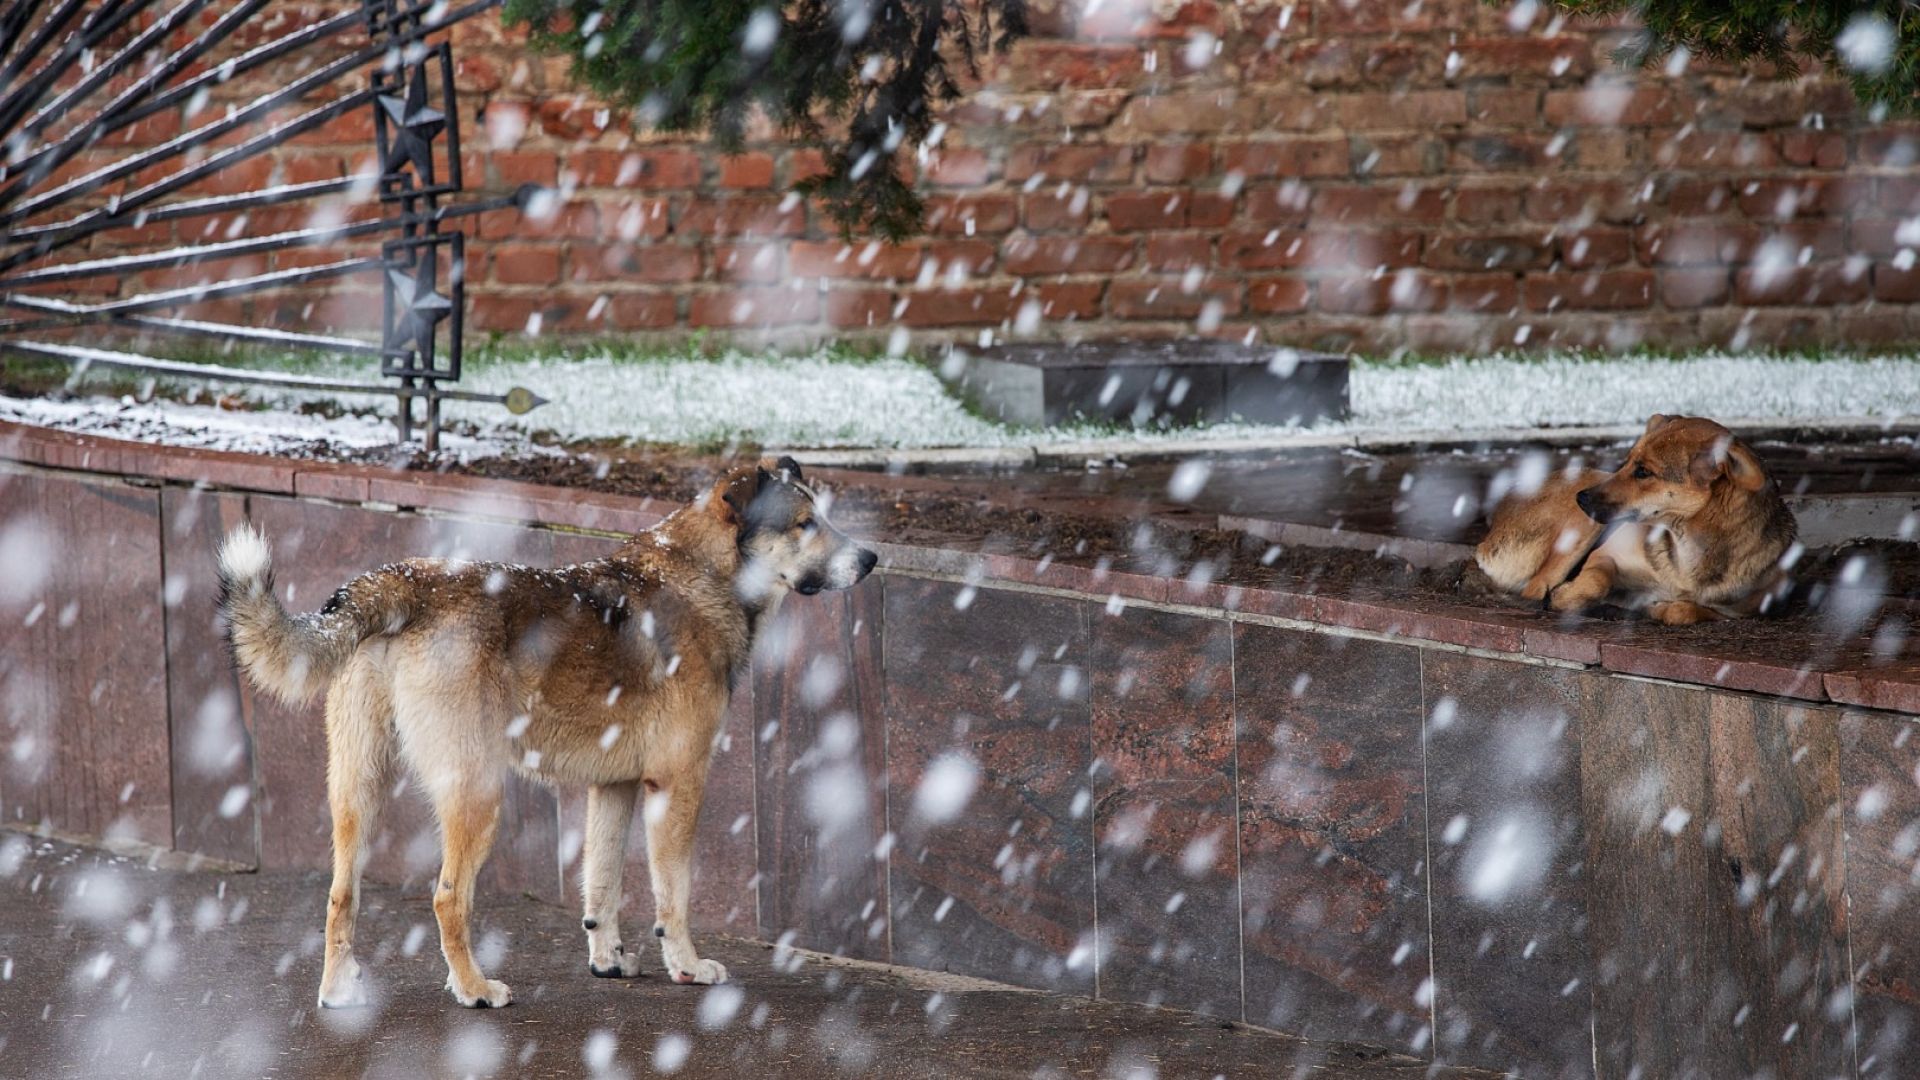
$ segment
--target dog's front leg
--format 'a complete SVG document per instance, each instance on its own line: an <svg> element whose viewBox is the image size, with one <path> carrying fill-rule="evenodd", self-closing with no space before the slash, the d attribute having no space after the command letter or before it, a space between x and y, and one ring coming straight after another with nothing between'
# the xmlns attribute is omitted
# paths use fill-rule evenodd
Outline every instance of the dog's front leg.
<svg viewBox="0 0 1920 1080"><path fill-rule="evenodd" d="M635 977L642 971L639 951L625 952L619 928L619 911L628 834L639 788L637 781L617 784L591 786L588 791L582 874L583 926L588 936L590 973L602 978Z"/></svg>
<svg viewBox="0 0 1920 1080"><path fill-rule="evenodd" d="M655 935L661 939L663 958L670 979L679 983L713 984L727 981L727 970L718 962L697 956L688 925L696 822L703 795L706 768L704 761L698 768L681 771L671 787L649 786L645 811L649 865L656 910Z"/></svg>
<svg viewBox="0 0 1920 1080"><path fill-rule="evenodd" d="M1618 572L1617 564L1613 558L1596 551L1589 557L1578 575L1553 589L1547 601L1553 610L1561 612L1576 612L1600 603L1611 592Z"/></svg>

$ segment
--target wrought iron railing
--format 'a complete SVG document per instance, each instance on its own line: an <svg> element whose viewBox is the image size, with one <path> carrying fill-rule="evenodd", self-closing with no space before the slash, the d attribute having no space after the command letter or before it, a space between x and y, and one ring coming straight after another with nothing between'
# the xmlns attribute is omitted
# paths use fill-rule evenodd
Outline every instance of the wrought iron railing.
<svg viewBox="0 0 1920 1080"><path fill-rule="evenodd" d="M449 28L501 2L366 0L248 49L237 48L238 33L263 16L270 0L238 0L218 17L204 18L210 0L184 0L157 14L148 0L0 0L0 350L72 363L327 393L396 395L400 440L414 438L416 398L425 447L437 450L443 400L497 402L520 414L544 402L522 387L500 395L451 389L461 376L466 240L451 221L512 205L524 211L545 193L531 185L505 196L463 203L459 126ZM277 291L357 275L378 275L384 300L378 341L307 330L184 317L181 311L210 300ZM193 188L361 108L372 111L376 174L278 185L228 195L181 197ZM187 337L376 357L387 384L169 360L116 346L126 338ZM356 240L379 243L379 254L344 254L338 259L84 301L61 293L62 285L191 267L218 268L223 262ZM118 252L116 240L168 222L207 222L264 207L303 207L311 211L306 228L84 258L90 249ZM67 166L111 136L168 110L183 116L180 134L89 168ZM214 117L204 108L212 93L250 73L272 75L298 53L313 60L304 73ZM340 209L360 199L372 204L379 215L351 221Z"/></svg>

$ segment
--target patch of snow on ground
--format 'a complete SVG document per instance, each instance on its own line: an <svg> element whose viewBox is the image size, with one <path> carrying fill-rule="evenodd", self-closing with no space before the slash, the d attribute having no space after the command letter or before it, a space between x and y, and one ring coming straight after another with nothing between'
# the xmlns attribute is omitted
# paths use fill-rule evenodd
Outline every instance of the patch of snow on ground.
<svg viewBox="0 0 1920 1080"><path fill-rule="evenodd" d="M190 446L242 453L282 454L325 449L374 450L394 445L397 433L391 419L356 415L324 417L274 410L236 410L157 399L145 402L100 396L61 400L0 396L0 420L140 442ZM442 433L442 452L462 459L526 452L525 440L516 433L488 432L476 437Z"/></svg>
<svg viewBox="0 0 1920 1080"><path fill-rule="evenodd" d="M1891 418L1920 416L1920 363L1912 359L1818 359L1704 354L1683 359L1630 357L1601 360L1568 357L1457 359L1438 365L1356 366L1350 385L1355 427L1378 430L1409 429L1452 430L1634 424L1657 412L1731 419Z"/></svg>
<svg viewBox="0 0 1920 1080"><path fill-rule="evenodd" d="M789 448L1039 447L1092 441L1163 442L1259 441L1300 435L1357 436L1640 424L1653 412L1706 415L1726 420L1896 419L1920 417L1920 361L1912 359L1813 359L1720 355L1680 358L1489 357L1430 364L1355 364L1351 378L1352 420L1309 428L1225 423L1205 427L1125 433L1088 424L1036 431L1000 425L969 412L928 367L903 359L849 360L822 353L782 357L733 352L716 358L626 359L608 356L495 359L471 364L460 388L496 392L523 385L552 401L524 417L512 417L496 404L445 403L448 421L477 428L478 437L445 436L445 446L459 457L526 450L526 434L547 431L561 438L718 446L742 442ZM66 402L0 398L0 417L114 436L268 452L323 442L357 448L391 444L393 400L369 397L350 401L369 414L328 420L276 410L253 412L103 398ZM306 398L258 386L236 388L260 402L286 406ZM314 374L365 379L365 365L342 360Z"/></svg>

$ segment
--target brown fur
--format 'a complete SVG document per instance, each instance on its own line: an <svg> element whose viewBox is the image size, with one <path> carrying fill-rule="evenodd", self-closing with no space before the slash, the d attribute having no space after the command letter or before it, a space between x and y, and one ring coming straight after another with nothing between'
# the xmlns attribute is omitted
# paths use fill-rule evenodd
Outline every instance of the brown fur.
<svg viewBox="0 0 1920 1080"><path fill-rule="evenodd" d="M1753 614L1765 609L1785 583L1780 561L1795 539L1796 523L1756 454L1711 419L1655 415L1615 474L1583 469L1554 475L1537 491L1511 496L1495 507L1488 535L1475 551L1478 565L1499 588L1570 613L1619 597L1663 623L1680 624Z"/></svg>
<svg viewBox="0 0 1920 1080"><path fill-rule="evenodd" d="M826 523L791 459L734 469L702 499L602 560L553 570L419 558L381 568L348 582L319 613L290 617L275 600L265 542L244 526L222 548L223 601L238 662L257 686L295 703L325 685L329 799L334 829L334 865L319 1002L325 1007L359 1004L367 997L352 947L360 871L393 770L404 762L433 802L445 847L434 902L452 992L464 1006L506 1005L512 992L478 970L468 940L474 879L497 833L504 775L509 767L547 783L588 788L583 887L590 970L604 976L639 974L638 956L623 949L617 923L621 871L630 817L644 790L648 856L664 962L675 982L724 982L725 968L696 954L687 926L694 833L712 749L733 684L748 666L756 624L789 592L849 587L866 575L876 560Z"/></svg>

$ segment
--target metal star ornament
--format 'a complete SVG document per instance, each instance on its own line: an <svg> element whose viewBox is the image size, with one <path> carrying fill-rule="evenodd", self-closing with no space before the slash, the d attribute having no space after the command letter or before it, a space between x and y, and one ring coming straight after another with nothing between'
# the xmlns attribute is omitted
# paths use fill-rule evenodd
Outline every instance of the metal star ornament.
<svg viewBox="0 0 1920 1080"><path fill-rule="evenodd" d="M446 128L446 117L443 112L428 106L427 65L414 65L404 99L393 94L381 94L378 98L379 105L392 124L393 138L387 169L390 173L398 161L410 162L423 183L430 183L433 172L433 142Z"/></svg>
<svg viewBox="0 0 1920 1080"><path fill-rule="evenodd" d="M430 252L416 259L411 274L405 267L390 267L387 272L395 304L394 320L388 331L386 345L388 349L414 349L423 366L430 366L437 325L452 314L453 305L450 299L436 290L436 260Z"/></svg>

